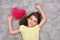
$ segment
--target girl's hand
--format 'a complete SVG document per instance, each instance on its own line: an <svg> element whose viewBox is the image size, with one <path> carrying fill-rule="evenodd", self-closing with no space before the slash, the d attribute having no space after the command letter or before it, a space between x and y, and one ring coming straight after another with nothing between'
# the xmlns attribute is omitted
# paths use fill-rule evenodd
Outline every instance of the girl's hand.
<svg viewBox="0 0 60 40"><path fill-rule="evenodd" d="M8 22L10 22L12 21L12 16L10 14L7 16Z"/></svg>
<svg viewBox="0 0 60 40"><path fill-rule="evenodd" d="M41 8L40 4L38 3L36 3L35 6L38 10Z"/></svg>

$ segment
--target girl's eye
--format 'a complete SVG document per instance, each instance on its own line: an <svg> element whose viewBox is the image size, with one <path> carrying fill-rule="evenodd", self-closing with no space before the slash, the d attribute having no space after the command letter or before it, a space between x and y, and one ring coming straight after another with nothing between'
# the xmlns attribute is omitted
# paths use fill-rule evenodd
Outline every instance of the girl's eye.
<svg viewBox="0 0 60 40"><path fill-rule="evenodd" d="M35 19L34 22L36 22Z"/></svg>
<svg viewBox="0 0 60 40"><path fill-rule="evenodd" d="M30 18L31 20L33 19L31 18Z"/></svg>

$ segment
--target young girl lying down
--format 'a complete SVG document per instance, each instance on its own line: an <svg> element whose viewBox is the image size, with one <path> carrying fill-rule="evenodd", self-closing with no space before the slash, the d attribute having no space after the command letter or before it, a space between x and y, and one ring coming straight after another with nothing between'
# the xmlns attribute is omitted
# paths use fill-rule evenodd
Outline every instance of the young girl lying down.
<svg viewBox="0 0 60 40"><path fill-rule="evenodd" d="M15 31L12 26L12 16L10 15L9 14L7 18L8 18L9 29L9 32L12 34L21 33L22 35L23 40L39 40L39 31L44 23L45 23L46 19L47 19L46 16L43 11L40 5L41 4L35 4L35 6L38 11L39 12L33 12L29 15L19 21L19 26L20 24L19 29L15 29Z"/></svg>

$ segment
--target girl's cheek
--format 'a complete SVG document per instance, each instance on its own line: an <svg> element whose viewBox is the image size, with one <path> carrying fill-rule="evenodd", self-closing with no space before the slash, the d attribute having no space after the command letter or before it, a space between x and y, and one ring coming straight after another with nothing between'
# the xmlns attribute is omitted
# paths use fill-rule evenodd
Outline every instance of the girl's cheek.
<svg viewBox="0 0 60 40"><path fill-rule="evenodd" d="M29 20L29 24L31 21L32 20Z"/></svg>
<svg viewBox="0 0 60 40"><path fill-rule="evenodd" d="M29 20L30 22L32 21L30 20Z"/></svg>
<svg viewBox="0 0 60 40"><path fill-rule="evenodd" d="M28 21L31 21L29 18Z"/></svg>

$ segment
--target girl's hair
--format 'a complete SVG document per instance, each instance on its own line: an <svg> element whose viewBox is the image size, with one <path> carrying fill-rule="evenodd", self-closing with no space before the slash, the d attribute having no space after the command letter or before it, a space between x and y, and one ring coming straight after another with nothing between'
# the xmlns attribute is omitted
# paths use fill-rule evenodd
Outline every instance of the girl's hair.
<svg viewBox="0 0 60 40"><path fill-rule="evenodd" d="M38 25L41 21L42 17L40 12L33 12L29 15L27 17L26 15L22 17L19 21L19 25L23 25L28 26L28 22L27 19L31 17L33 15L37 18L38 22L37 21Z"/></svg>

